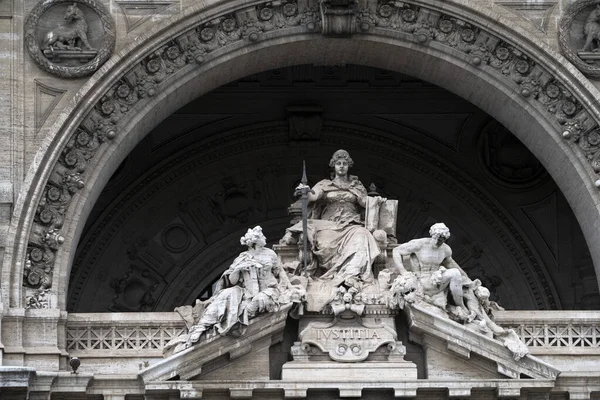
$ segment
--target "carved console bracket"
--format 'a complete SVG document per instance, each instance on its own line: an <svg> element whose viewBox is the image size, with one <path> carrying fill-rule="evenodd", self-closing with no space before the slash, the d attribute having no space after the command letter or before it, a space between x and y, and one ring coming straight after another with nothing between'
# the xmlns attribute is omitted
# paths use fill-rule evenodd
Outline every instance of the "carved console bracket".
<svg viewBox="0 0 600 400"><path fill-rule="evenodd" d="M358 0L320 0L320 7L322 19L322 34L326 36L339 37L348 37L356 32L357 20L356 22L358 4Z"/></svg>

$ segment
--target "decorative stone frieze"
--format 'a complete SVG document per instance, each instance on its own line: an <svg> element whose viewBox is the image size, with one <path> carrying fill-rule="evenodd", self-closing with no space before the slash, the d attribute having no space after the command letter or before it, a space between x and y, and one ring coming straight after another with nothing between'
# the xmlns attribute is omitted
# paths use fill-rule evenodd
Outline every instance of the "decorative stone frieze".
<svg viewBox="0 0 600 400"><path fill-rule="evenodd" d="M73 134L58 160L44 191L30 236L27 254L33 265L43 265L51 276L57 249L36 239L52 229L60 229L77 186L68 185L64 177L75 173L84 181L89 166L96 162L94 158L118 132L119 124L131 115L133 109L139 107L165 87L173 84L178 71L208 62L215 50L233 46L238 47L243 40L253 41L289 35L317 33L322 22L317 3L288 1L276 6L272 3L265 2L214 18L157 47L136 65L125 72L119 80L108 89ZM565 87L560 78L543 67L523 49L505 41L486 29L451 13L409 2L391 2L380 0L368 0L363 8L357 9L356 23L371 36L420 43L425 46L434 43L437 50L445 51L449 56L467 61L511 87L554 124L556 131L569 141L581 158L588 161L591 176L597 179L600 172L600 141L596 141L598 124L575 95ZM52 64L42 53L33 29L46 11L56 4L66 4L66 0L58 0L54 2L41 3L27 21L27 47L34 49L33 56L47 70L56 72L62 76L79 76L91 72L97 63L91 62L71 73L69 67ZM92 11L92 0L76 0L75 3ZM63 176L63 182L55 180L57 176ZM24 285L31 287L26 276ZM108 29L104 35L110 36Z"/></svg>
<svg viewBox="0 0 600 400"><path fill-rule="evenodd" d="M562 52L576 67L589 77L600 78L600 0L577 0L568 7L559 22L558 29L559 44Z"/></svg>
<svg viewBox="0 0 600 400"><path fill-rule="evenodd" d="M94 0L52 0L39 2L28 16L25 25L25 44L29 54L36 64L49 73L64 78L75 78L89 75L98 69L111 55L114 49L116 32L113 20L108 10L101 4Z"/></svg>

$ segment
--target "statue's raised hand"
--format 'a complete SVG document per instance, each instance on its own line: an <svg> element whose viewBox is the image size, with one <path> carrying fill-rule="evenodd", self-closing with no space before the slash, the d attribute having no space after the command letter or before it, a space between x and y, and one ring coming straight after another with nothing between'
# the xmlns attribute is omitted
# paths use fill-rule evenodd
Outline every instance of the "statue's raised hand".
<svg viewBox="0 0 600 400"><path fill-rule="evenodd" d="M307 193L311 190L309 185L308 185L301 183L295 188L294 196L300 196L305 193Z"/></svg>

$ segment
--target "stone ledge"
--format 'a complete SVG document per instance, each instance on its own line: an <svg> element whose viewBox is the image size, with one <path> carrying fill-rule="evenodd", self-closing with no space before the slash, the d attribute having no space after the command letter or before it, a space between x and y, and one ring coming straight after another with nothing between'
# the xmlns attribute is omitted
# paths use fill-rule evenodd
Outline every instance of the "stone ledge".
<svg viewBox="0 0 600 400"><path fill-rule="evenodd" d="M354 382L366 376L373 377L375 381L396 381L399 379L417 379L417 370L416 365L411 362L369 362L369 361L357 363L321 362L309 362L294 361L284 364L282 371L282 381L309 382Z"/></svg>
<svg viewBox="0 0 600 400"><path fill-rule="evenodd" d="M410 379L399 381L371 380L373 381L357 380L343 383L343 394L340 390L340 397L354 397L365 389L390 389L394 391L396 397L416 397L418 389L435 389L448 390L450 394L463 393L471 393L472 389L485 389L497 391L499 397L512 396L517 398L522 391L549 392L554 386L554 381L545 379L535 380L530 379L490 380L426 380ZM147 382L145 386L145 393L179 391L182 398L195 398L187 395L193 393L199 394L207 390L223 390L284 390L285 397L305 397L309 389L336 390L340 389L340 382L304 381L257 381L222 380L218 381L163 381Z"/></svg>
<svg viewBox="0 0 600 400"><path fill-rule="evenodd" d="M142 326L164 326L166 325L185 326L185 322L181 316L175 312L144 312L140 313L68 313L67 324L69 328L73 327L88 326L125 326L129 327L138 325Z"/></svg>
<svg viewBox="0 0 600 400"><path fill-rule="evenodd" d="M573 323L583 325L587 325L600 324L600 311L586 310L561 310L557 311L539 310L516 311L516 310L497 311L494 313L495 322L503 326L515 324L526 324L530 325L535 324L547 325L552 324L566 324Z"/></svg>
<svg viewBox="0 0 600 400"><path fill-rule="evenodd" d="M28 388L33 377L35 373L35 368L27 367L20 367L0 366L0 388Z"/></svg>

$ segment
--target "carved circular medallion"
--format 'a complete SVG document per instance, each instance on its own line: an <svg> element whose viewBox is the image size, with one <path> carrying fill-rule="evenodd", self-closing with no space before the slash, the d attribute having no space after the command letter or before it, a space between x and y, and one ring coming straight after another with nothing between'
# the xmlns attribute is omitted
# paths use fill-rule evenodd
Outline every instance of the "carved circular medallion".
<svg viewBox="0 0 600 400"><path fill-rule="evenodd" d="M559 21L558 30L558 38L561 51L565 57L575 65L578 69L589 77L600 78L600 0L578 0L569 6Z"/></svg>
<svg viewBox="0 0 600 400"><path fill-rule="evenodd" d="M188 249L191 242L189 234L187 230L183 225L177 224L173 224L164 230L162 234L161 241L163 245L166 249L172 253L180 253Z"/></svg>
<svg viewBox="0 0 600 400"><path fill-rule="evenodd" d="M508 130L496 121L491 121L482 130L478 137L477 144L479 151L479 160L484 170L492 177L491 181L504 188L516 190L543 182L549 176L537 158Z"/></svg>
<svg viewBox="0 0 600 400"><path fill-rule="evenodd" d="M25 42L27 50L34 61L44 70L54 75L64 78L74 78L89 75L96 71L111 55L115 46L115 25L107 9L101 4L94 0L51 0L39 2L33 9L27 18L25 25Z"/></svg>

